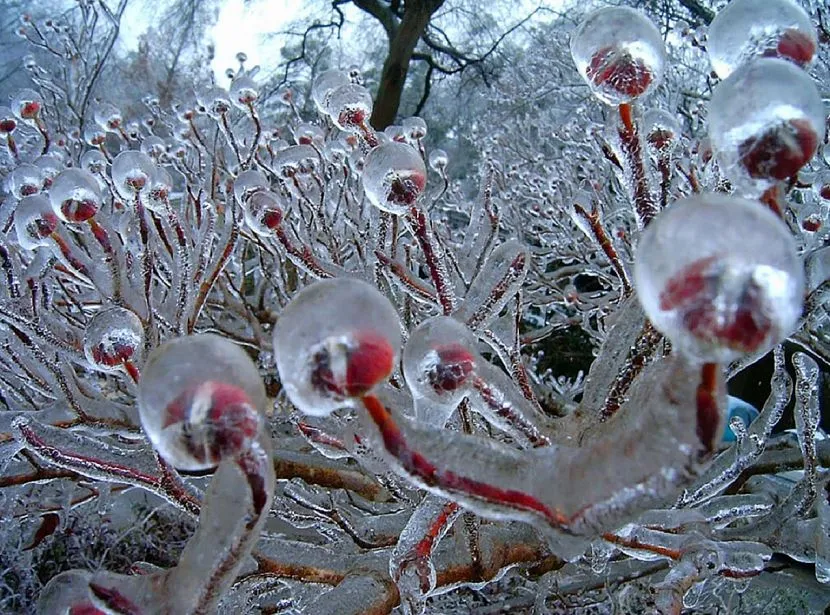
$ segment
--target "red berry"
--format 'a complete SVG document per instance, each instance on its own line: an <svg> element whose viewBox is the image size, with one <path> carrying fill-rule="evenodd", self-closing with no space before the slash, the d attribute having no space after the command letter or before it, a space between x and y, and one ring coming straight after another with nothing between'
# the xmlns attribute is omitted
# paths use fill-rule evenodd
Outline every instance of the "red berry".
<svg viewBox="0 0 830 615"><path fill-rule="evenodd" d="M426 183L426 179L424 175L420 173L414 172L403 177L395 177L392 181L388 193L387 202L403 205L413 205L424 188Z"/></svg>
<svg viewBox="0 0 830 615"><path fill-rule="evenodd" d="M0 133L10 133L14 131L16 127L16 122L12 119L7 118L0 120Z"/></svg>
<svg viewBox="0 0 830 615"><path fill-rule="evenodd" d="M741 163L752 178L785 180L794 176L814 155L818 146L818 136L810 123L803 119L795 119L779 123L758 136L751 137L738 146L738 152Z"/></svg>
<svg viewBox="0 0 830 615"><path fill-rule="evenodd" d="M450 343L436 347L434 351L438 360L427 373L427 377L430 384L437 393L456 390L463 386L475 368L475 358L469 350L460 344L456 343Z"/></svg>
<svg viewBox="0 0 830 615"><path fill-rule="evenodd" d="M97 213L98 205L94 201L88 200L67 199L61 203L61 211L65 219L70 222L83 222L91 218Z"/></svg>
<svg viewBox="0 0 830 615"><path fill-rule="evenodd" d="M24 103L20 109L20 117L27 119L34 119L39 112L41 107L40 103L36 101L30 101Z"/></svg>
<svg viewBox="0 0 830 615"><path fill-rule="evenodd" d="M268 228L273 230L279 227L281 223L282 217L282 213L280 210L276 210L272 209L265 212L262 219L263 224Z"/></svg>
<svg viewBox="0 0 830 615"><path fill-rule="evenodd" d="M587 76L596 86L609 88L624 96L631 97L638 97L646 91L652 80L652 76L650 71L641 60L633 58L627 51L610 47L605 47L594 54L587 69Z"/></svg>
<svg viewBox="0 0 830 615"><path fill-rule="evenodd" d="M804 33L796 29L787 29L781 35L775 47L771 47L765 50L762 54L763 57L777 57L789 59L796 64L803 67L810 63L815 53L816 49L814 42Z"/></svg>
<svg viewBox="0 0 830 615"><path fill-rule="evenodd" d="M68 612L68 615L104 615L105 612L99 609L88 602L84 602L84 603L71 606Z"/></svg>
<svg viewBox="0 0 830 615"><path fill-rule="evenodd" d="M805 231L812 232L816 232L821 228L822 224L821 218L814 213L806 218L802 222L802 227Z"/></svg>
<svg viewBox="0 0 830 615"><path fill-rule="evenodd" d="M342 126L356 126L358 127L364 125L366 119L366 115L364 109L347 109L338 114L338 123Z"/></svg>
<svg viewBox="0 0 830 615"><path fill-rule="evenodd" d="M826 184L824 184L820 189L819 193L822 199L826 200L830 200L830 183Z"/></svg>
<svg viewBox="0 0 830 615"><path fill-rule="evenodd" d="M660 296L660 309L665 310L677 310L686 330L702 342L716 343L740 352L752 352L762 345L767 338L773 326L764 303L763 290L751 276L745 277L738 300L726 304L720 296L725 265L712 256L695 261L683 269L669 281Z"/></svg>
<svg viewBox="0 0 830 615"><path fill-rule="evenodd" d="M135 352L135 348L129 344L117 341L113 341L109 343L101 342L94 347L92 351L92 356L95 363L109 367L114 367L119 366L125 361L129 360Z"/></svg>
<svg viewBox="0 0 830 615"><path fill-rule="evenodd" d="M674 138L674 134L672 131L663 129L654 129L647 136L648 143L658 150L662 150L671 144Z"/></svg>
<svg viewBox="0 0 830 615"><path fill-rule="evenodd" d="M312 358L313 368L311 374L311 384L317 389L341 398L362 396L389 376L394 366L394 351L386 338L373 331L357 332L343 341L338 340L323 344L318 352Z"/></svg>

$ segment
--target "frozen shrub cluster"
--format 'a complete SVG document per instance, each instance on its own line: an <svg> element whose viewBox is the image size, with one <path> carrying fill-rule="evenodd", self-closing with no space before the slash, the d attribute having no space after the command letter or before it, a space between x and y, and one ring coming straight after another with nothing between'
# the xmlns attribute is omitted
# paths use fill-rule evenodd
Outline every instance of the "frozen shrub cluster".
<svg viewBox="0 0 830 615"><path fill-rule="evenodd" d="M830 451L820 425L820 381L830 358L827 328L830 160L815 156L825 142L825 111L810 69L819 44L809 16L787 0L735 0L713 21L707 45L718 76L708 111L708 135L687 133L673 112L651 104L667 86L671 61L659 30L638 10L608 7L587 15L569 38L573 66L610 120L599 129L583 111L587 134L564 122L550 136L555 163L533 156L523 170L521 134L498 156L510 126L494 133L474 200L447 173L454 160L427 144L427 122L411 117L379 134L369 124L373 99L356 73L323 72L310 89L320 117L303 119L289 96L283 113L264 113L255 70L240 69L227 90L217 86L167 109L148 96L143 117L124 118L116 105L93 98L92 61L69 71L32 63L35 89L17 92L0 112L4 193L0 213L0 495L2 534L20 545L18 574L82 512L123 519L141 501L198 526L173 566L135 560L127 574L96 566L66 570L38 589L39 613L408 613L467 611L474 603L514 612L679 612L732 607L799 580L809 609L823 609L830 577ZM596 354L587 374L569 378L541 370L551 337L565 329L579 329ZM727 383L738 372L769 354L774 365L767 400L759 410L727 400ZM22 34L48 51L72 44L84 58L96 43L69 26L46 29L23 19ZM3 608L23 608L22 596L3 590ZM791 415L795 428L784 434L776 426Z"/></svg>

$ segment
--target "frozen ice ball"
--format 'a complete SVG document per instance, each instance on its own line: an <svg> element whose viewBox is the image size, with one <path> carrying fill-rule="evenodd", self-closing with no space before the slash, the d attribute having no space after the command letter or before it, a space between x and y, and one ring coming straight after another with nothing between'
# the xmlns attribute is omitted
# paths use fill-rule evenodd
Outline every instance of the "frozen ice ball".
<svg viewBox="0 0 830 615"><path fill-rule="evenodd" d="M793 237L782 220L758 202L721 194L705 194L676 202L660 214L644 233L638 246L634 271L636 287L641 304L656 328L668 337L676 348L691 358L703 362L728 362L746 354L761 354L791 333L801 313L804 288L804 274Z"/></svg>
<svg viewBox="0 0 830 615"><path fill-rule="evenodd" d="M117 191L122 198L133 200L138 196L146 194L150 189L151 179L154 173L155 165L150 157L139 151L124 151L117 155L113 161L111 169L112 179Z"/></svg>
<svg viewBox="0 0 830 615"><path fill-rule="evenodd" d="M14 220L15 232L18 243L22 248L30 250L50 245L49 238L56 229L59 222L48 199L43 194L34 194L23 198L16 206L14 214Z"/></svg>
<svg viewBox="0 0 830 615"><path fill-rule="evenodd" d="M416 203L426 184L426 168L420 154L412 147L403 143L389 142L374 149L367 155L364 166L362 179L366 196L373 205L384 211L396 214L406 213L410 207Z"/></svg>
<svg viewBox="0 0 830 615"><path fill-rule="evenodd" d="M96 214L102 203L100 186L97 180L86 170L75 168L70 168L59 173L54 179L49 191L49 198L55 212L62 221L75 223L86 221Z"/></svg>
<svg viewBox="0 0 830 615"><path fill-rule="evenodd" d="M335 409L354 405L355 399L364 395L389 376L397 361L401 342L400 325L397 313L387 298L372 286L359 280L340 278L313 283L297 294L281 314L274 329L274 350L278 372L289 399L304 413L317 416L329 415Z"/></svg>
<svg viewBox="0 0 830 615"><path fill-rule="evenodd" d="M580 74L587 83L596 97L609 105L618 105L629 102L653 90L662 80L666 62L666 51L659 30L643 13L633 9L621 7L609 7L594 11L578 26L571 38L570 47L572 57Z"/></svg>
<svg viewBox="0 0 830 615"><path fill-rule="evenodd" d="M721 79L725 79L741 66L758 57L783 58L802 68L810 63L817 49L817 41L815 29L807 13L792 0L733 0L713 19L708 32L707 49L713 69Z"/></svg>
<svg viewBox="0 0 830 615"><path fill-rule="evenodd" d="M144 333L142 323L135 313L128 309L120 307L112 307L101 311L94 315L86 327L83 339L84 354L90 364L103 371L120 371L127 360L134 364L140 362L142 348L144 341Z"/></svg>
<svg viewBox="0 0 830 615"><path fill-rule="evenodd" d="M210 469L226 458L234 456L246 450L257 436L262 421L261 412L265 409L266 395L257 366L241 348L232 342L214 334L201 334L170 340L152 351L144 366L138 388L138 406L142 425L153 445L162 457L178 469L192 471Z"/></svg>

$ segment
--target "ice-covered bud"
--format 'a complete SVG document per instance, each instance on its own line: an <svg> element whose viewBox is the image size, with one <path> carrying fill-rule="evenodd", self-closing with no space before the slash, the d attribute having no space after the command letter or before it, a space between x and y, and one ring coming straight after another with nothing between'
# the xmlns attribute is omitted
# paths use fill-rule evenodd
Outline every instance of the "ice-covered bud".
<svg viewBox="0 0 830 615"><path fill-rule="evenodd" d="M106 103L99 103L96 107L93 114L95 121L101 129L108 131L116 131L121 127L123 119L120 110L112 104Z"/></svg>
<svg viewBox="0 0 830 615"><path fill-rule="evenodd" d="M48 239L58 226L58 219L48 199L43 194L34 194L21 199L15 208L14 221L16 236L19 244L22 248L30 250L49 245Z"/></svg>
<svg viewBox="0 0 830 615"><path fill-rule="evenodd" d="M231 105L231 99L226 89L219 87L214 87L199 95L197 99L200 105L205 108L209 116L214 118L218 118L230 111Z"/></svg>
<svg viewBox="0 0 830 615"><path fill-rule="evenodd" d="M144 333L142 324L136 313L121 307L112 307L98 312L88 323L83 338L84 353L88 362L101 371L114 372L123 369L126 362L139 363L144 341Z"/></svg>
<svg viewBox="0 0 830 615"><path fill-rule="evenodd" d="M325 110L339 129L352 132L358 132L365 128L372 111L372 96L366 88L360 85L348 84L337 87L327 95Z"/></svg>
<svg viewBox="0 0 830 615"><path fill-rule="evenodd" d="M332 92L339 87L347 85L351 83L349 77L345 72L338 70L329 70L319 74L315 79L313 83L311 92L312 98L320 114L324 115L328 114L328 100Z"/></svg>
<svg viewBox="0 0 830 615"><path fill-rule="evenodd" d="M0 134L7 135L15 130L17 126L17 120L14 114L10 108L4 106L0 106Z"/></svg>
<svg viewBox="0 0 830 615"><path fill-rule="evenodd" d="M436 149L431 151L428 158L430 167L435 171L441 173L445 172L448 164L448 155L443 149Z"/></svg>
<svg viewBox="0 0 830 615"><path fill-rule="evenodd" d="M278 153L273 162L273 168L283 177L290 178L299 173L307 173L311 172L319 166L320 162L319 156L316 150L310 145L297 145L287 147Z"/></svg>
<svg viewBox="0 0 830 615"><path fill-rule="evenodd" d="M140 151L158 162L158 159L166 153L166 146L162 138L155 136L149 136L144 139L141 144Z"/></svg>
<svg viewBox="0 0 830 615"><path fill-rule="evenodd" d="M116 189L121 197L127 199L133 199L148 192L150 188L150 181L156 168L152 160L145 154L139 151L124 151L117 155L112 163L112 179Z"/></svg>
<svg viewBox="0 0 830 615"><path fill-rule="evenodd" d="M63 170L64 166L62 157L58 154L53 153L41 156L33 162L40 170L42 178L42 184L45 190L50 188L55 177Z"/></svg>
<svg viewBox="0 0 830 615"><path fill-rule="evenodd" d="M801 314L804 285L804 274L793 237L783 222L768 209L756 202L721 194L706 194L678 201L661 213L644 233L638 247L634 273L638 295L646 313L657 329L667 336L676 348L691 358L704 362L728 362L748 353L759 354L767 351L791 332Z"/></svg>
<svg viewBox="0 0 830 615"><path fill-rule="evenodd" d="M314 283L300 292L283 311L274 329L274 349L278 371L287 395L297 408L307 414L325 417L337 408L353 406L355 400L386 380L395 366L400 348L400 324L394 307L376 288L362 281L350 279L334 279Z"/></svg>
<svg viewBox="0 0 830 615"><path fill-rule="evenodd" d="M785 59L803 68L810 63L817 49L817 41L815 29L807 13L792 0L733 0L716 15L709 28L706 46L713 69L721 79L725 79L741 66L758 57L775 57Z"/></svg>
<svg viewBox="0 0 830 615"><path fill-rule="evenodd" d="M246 224L252 231L261 236L272 235L282 222L283 212L279 197L274 193L265 189L254 192L246 199L242 206Z"/></svg>
<svg viewBox="0 0 830 615"><path fill-rule="evenodd" d="M733 181L754 184L763 189L776 180L785 180L795 175L813 156L824 135L824 110L820 95L810 76L790 63L777 59L758 59L739 69L715 88L709 107L710 136L715 150L724 169Z"/></svg>
<svg viewBox="0 0 830 615"><path fill-rule="evenodd" d="M318 126L311 124L304 123L297 126L295 130L295 140L298 145L322 145L326 135L324 130Z"/></svg>
<svg viewBox="0 0 830 615"><path fill-rule="evenodd" d="M84 169L93 174L103 174L107 167L107 161L105 156L98 150L90 150L83 154L80 160L80 168Z"/></svg>
<svg viewBox="0 0 830 615"><path fill-rule="evenodd" d="M12 101L12 110L17 118L22 121L31 125L34 125L43 107L43 101L41 96L36 91L29 89L22 89L15 94Z"/></svg>
<svg viewBox="0 0 830 615"><path fill-rule="evenodd" d="M471 377L476 369L477 355L475 339L467 327L451 317L439 316L427 320L412 332L403 352L403 368L407 384L415 397L422 397L447 406L456 406L469 388Z"/></svg>
<svg viewBox="0 0 830 615"><path fill-rule="evenodd" d="M163 166L156 166L150 180L150 187L146 204L148 209L159 213L166 211L167 206L170 193L173 187L173 180L169 172Z"/></svg>
<svg viewBox="0 0 830 615"><path fill-rule="evenodd" d="M570 46L572 57L580 74L588 84L595 96L607 104L618 105L630 102L657 87L662 80L666 62L666 51L659 30L644 14L633 9L620 7L609 7L592 12L577 28L571 38Z"/></svg>
<svg viewBox="0 0 830 615"><path fill-rule="evenodd" d="M422 118L415 116L402 119L402 127L409 138L416 141L424 138L427 134L427 124Z"/></svg>
<svg viewBox="0 0 830 615"><path fill-rule="evenodd" d="M85 170L75 168L71 168L63 171L56 176L49 191L49 198L56 214L62 221L73 223L83 222L94 216L100 208L102 203L100 186L95 177Z"/></svg>
<svg viewBox="0 0 830 615"><path fill-rule="evenodd" d="M7 190L14 196L19 199L31 195L39 193L41 191L43 183L43 174L39 167L32 164L25 163L17 166L9 175L7 181Z"/></svg>
<svg viewBox="0 0 830 615"><path fill-rule="evenodd" d="M665 152L669 151L675 147L681 134L680 124L674 114L668 112L660 109L653 109L646 113L643 120L644 133L647 144L652 148L658 152Z"/></svg>
<svg viewBox="0 0 830 615"><path fill-rule="evenodd" d="M88 144L95 147L103 145L106 141L106 131L103 129L96 125L87 125L84 130L84 141Z"/></svg>
<svg viewBox="0 0 830 615"><path fill-rule="evenodd" d="M371 204L382 210L396 214L405 213L416 201L425 188L426 180L426 170L423 159L413 147L402 143L390 142L373 149L366 157L362 178L365 193Z"/></svg>
<svg viewBox="0 0 830 615"><path fill-rule="evenodd" d="M174 339L155 349L149 356L144 366L138 389L138 407L143 428L159 454L173 466L182 470L194 471L210 469L226 458L234 456L246 450L257 436L262 422L261 414L266 402L265 391L256 365L238 345L216 335L203 334Z"/></svg>
<svg viewBox="0 0 830 615"><path fill-rule="evenodd" d="M244 206L247 199L249 199L255 192L263 190L268 190L270 187L268 180L260 171L252 170L248 170L240 173L233 183L233 190L234 196L240 205Z"/></svg>
<svg viewBox="0 0 830 615"><path fill-rule="evenodd" d="M230 98L237 107L243 110L247 110L250 105L256 102L258 95L258 88L253 79L245 75L241 75L233 80L230 89Z"/></svg>

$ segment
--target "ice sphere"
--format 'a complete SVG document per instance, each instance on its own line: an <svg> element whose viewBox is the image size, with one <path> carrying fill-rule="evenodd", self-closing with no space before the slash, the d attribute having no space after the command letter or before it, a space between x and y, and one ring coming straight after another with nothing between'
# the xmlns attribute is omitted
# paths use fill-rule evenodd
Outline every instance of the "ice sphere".
<svg viewBox="0 0 830 615"><path fill-rule="evenodd" d="M298 173L307 173L312 171L319 166L320 162L318 153L312 146L308 144L296 145L288 147L278 153L273 162L273 168L279 172L282 176L288 178L292 177Z"/></svg>
<svg viewBox="0 0 830 615"><path fill-rule="evenodd" d="M421 118L413 115L412 117L404 118L401 123L404 130L408 137L414 140L418 140L424 138L427 134L428 131L426 122Z"/></svg>
<svg viewBox="0 0 830 615"><path fill-rule="evenodd" d="M809 17L803 9L791 0L733 0L713 19L708 32L707 49L713 69L721 79L725 79L741 66L758 57L776 57L788 60L803 68L810 63L817 49L816 33Z"/></svg>
<svg viewBox="0 0 830 615"><path fill-rule="evenodd" d="M451 317L437 316L426 321L413 331L403 351L403 369L407 384L415 397L422 397L447 406L455 407L461 400L469 388L471 378L475 371L477 359L476 340L466 326Z"/></svg>
<svg viewBox="0 0 830 615"><path fill-rule="evenodd" d="M111 173L114 185L120 196L125 199L134 199L138 196L146 194L150 188L150 182L155 170L155 165L147 155L139 151L124 151L117 155L112 163Z"/></svg>
<svg viewBox="0 0 830 615"><path fill-rule="evenodd" d="M245 222L252 231L261 236L272 235L282 222L283 212L279 198L275 193L267 190L258 190L245 200L243 208Z"/></svg>
<svg viewBox="0 0 830 615"><path fill-rule="evenodd" d="M107 169L107 161L103 153L97 150L89 150L80 158L80 167L94 174L101 174Z"/></svg>
<svg viewBox="0 0 830 615"><path fill-rule="evenodd" d="M724 442L734 442L737 438L730 426L731 420L736 417L740 419L747 428L759 415L759 411L754 406L739 398L730 395L727 398L728 402L727 407L727 419L722 440Z"/></svg>
<svg viewBox="0 0 830 615"><path fill-rule="evenodd" d="M420 154L412 147L402 143L390 142L373 149L366 157L362 178L365 195L373 205L389 213L400 214L407 212L410 207L415 204L426 183L426 168Z"/></svg>
<svg viewBox="0 0 830 615"><path fill-rule="evenodd" d="M14 214L14 223L16 235L19 244L22 248L30 250L49 245L49 238L58 226L58 219L48 199L43 194L35 194L22 198L16 207Z"/></svg>
<svg viewBox="0 0 830 615"><path fill-rule="evenodd" d="M91 146L99 146L105 143L106 139L106 131L96 125L88 124L84 130L84 141Z"/></svg>
<svg viewBox="0 0 830 615"><path fill-rule="evenodd" d="M150 187L146 203L147 209L159 213L165 212L170 192L173 187L173 181L171 175L164 167L156 166L152 174L150 181Z"/></svg>
<svg viewBox="0 0 830 615"><path fill-rule="evenodd" d="M143 326L137 315L130 310L120 307L113 307L97 312L89 322L85 330L83 341L84 353L88 362L100 370L110 372L119 371L127 361L134 364L139 363L144 339Z"/></svg>
<svg viewBox="0 0 830 615"><path fill-rule="evenodd" d="M325 131L318 126L312 124L305 123L298 125L295 129L295 138L298 145L314 145L322 146L326 136Z"/></svg>
<svg viewBox="0 0 830 615"><path fill-rule="evenodd" d="M328 102L329 97L334 90L342 86L350 84L350 80L348 76L345 72L338 70L330 70L322 73L315 78L312 87L312 97L317 107L319 112L323 115L327 114Z"/></svg>
<svg viewBox="0 0 830 615"><path fill-rule="evenodd" d="M757 185L763 189L776 180L785 180L795 175L813 156L824 135L824 110L820 95L810 76L792 64L778 59L758 59L739 69L714 89L709 108L709 134L721 165L734 182Z"/></svg>
<svg viewBox="0 0 830 615"><path fill-rule="evenodd" d="M705 194L682 200L665 209L645 231L638 246L634 274L639 300L654 326L669 338L676 348L691 358L705 362L727 362L747 353L759 354L768 350L792 331L801 313L804 284L804 274L793 237L781 219L760 203L721 194Z"/></svg>
<svg viewBox="0 0 830 615"><path fill-rule="evenodd" d="M164 154L166 153L166 146L162 138L155 136L149 136L144 139L141 144L140 151L145 154L156 160Z"/></svg>
<svg viewBox="0 0 830 615"><path fill-rule="evenodd" d="M40 169L42 180L42 184L44 188L49 188L52 184L52 182L57 175L62 171L64 167L62 159L51 154L47 154L39 157L34 161L34 165Z"/></svg>
<svg viewBox="0 0 830 615"><path fill-rule="evenodd" d="M373 103L371 94L365 87L355 84L346 84L336 88L326 97L325 110L339 129L356 133L365 127L371 114Z"/></svg>
<svg viewBox="0 0 830 615"><path fill-rule="evenodd" d="M206 91L204 94L197 96L197 102L204 107L210 117L218 118L230 111L231 105L231 101L228 92L223 88L217 86Z"/></svg>
<svg viewBox="0 0 830 615"><path fill-rule="evenodd" d="M10 193L19 199L27 196L36 194L41 191L43 180L43 176L40 168L32 164L25 163L17 166L9 175L7 181L7 188Z"/></svg>
<svg viewBox="0 0 830 615"><path fill-rule="evenodd" d="M114 105L107 103L101 103L96 106L93 114L95 122L104 130L111 131L117 131L122 123L122 116L120 111Z"/></svg>
<svg viewBox="0 0 830 615"><path fill-rule="evenodd" d="M71 168L63 171L56 176L49 191L49 198L55 212L60 219L66 222L84 222L96 214L102 204L100 186L97 180L87 171L75 168Z"/></svg>
<svg viewBox="0 0 830 615"><path fill-rule="evenodd" d="M145 363L138 387L138 407L142 425L152 444L163 458L178 469L192 471L205 470L216 466L222 459L233 456L247 449L255 438L262 422L261 412L265 409L266 395L257 366L242 349L232 342L213 334L201 334L170 340L153 350Z"/></svg>
<svg viewBox="0 0 830 615"><path fill-rule="evenodd" d="M594 11L579 25L571 38L570 47L572 57L580 74L588 84L595 96L607 104L618 105L630 102L654 89L662 81L666 60L666 51L659 30L644 14L634 9L621 7L609 7Z"/></svg>
<svg viewBox="0 0 830 615"><path fill-rule="evenodd" d="M429 166L435 171L439 173L445 171L448 164L448 155L443 149L435 149L430 152L429 157Z"/></svg>
<svg viewBox="0 0 830 615"><path fill-rule="evenodd" d="M660 152L667 151L673 148L677 143L679 137L682 133L679 123L675 115L664 110L660 109L652 109L647 112L643 119L643 123L645 139L649 146Z"/></svg>
<svg viewBox="0 0 830 615"><path fill-rule="evenodd" d="M243 110L247 110L250 105L257 101L258 95L258 88L253 79L246 75L241 75L233 80L230 89L230 98L237 107Z"/></svg>
<svg viewBox="0 0 830 615"><path fill-rule="evenodd" d="M43 101L41 96L35 91L31 89L22 89L17 92L13 98L11 107L16 117L27 124L34 125L43 107Z"/></svg>
<svg viewBox="0 0 830 615"><path fill-rule="evenodd" d="M270 186L268 180L261 172L254 170L248 170L240 173L234 181L233 186L234 195L238 203L243 207L246 200L255 192L261 190L268 190Z"/></svg>
<svg viewBox="0 0 830 615"><path fill-rule="evenodd" d="M340 278L316 282L299 292L281 314L274 329L274 350L278 372L288 397L300 411L311 415L324 416L338 408L353 406L356 400L388 377L397 362L401 341L400 325L397 313L387 298L372 286L359 280Z"/></svg>

